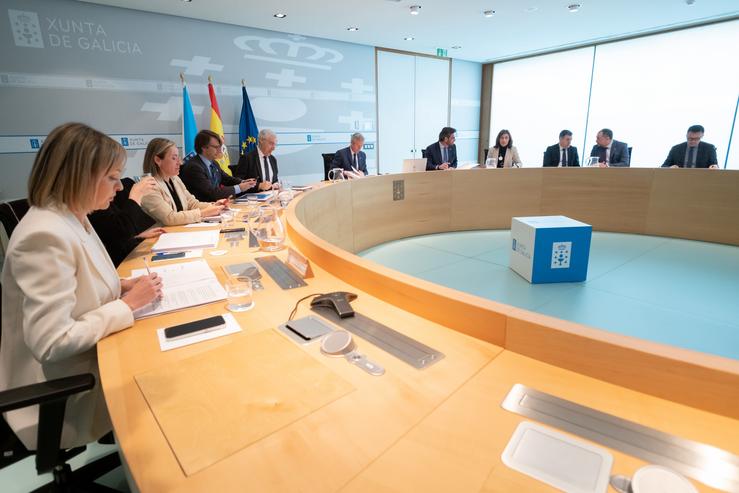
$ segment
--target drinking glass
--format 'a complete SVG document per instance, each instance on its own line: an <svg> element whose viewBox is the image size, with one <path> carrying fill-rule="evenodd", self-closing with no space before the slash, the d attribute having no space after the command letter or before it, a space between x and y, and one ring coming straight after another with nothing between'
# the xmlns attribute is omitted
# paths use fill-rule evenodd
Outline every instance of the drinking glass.
<svg viewBox="0 0 739 493"><path fill-rule="evenodd" d="M333 183L337 181L341 181L345 179L344 175L343 170L342 168L333 168L329 171L328 176L329 180Z"/></svg>
<svg viewBox="0 0 739 493"><path fill-rule="evenodd" d="M285 239L285 231L277 210L273 207L261 207L259 213L254 225L254 233L259 243L261 250L266 251L276 251L283 248Z"/></svg>
<svg viewBox="0 0 739 493"><path fill-rule="evenodd" d="M241 312L249 310L253 307L252 291L252 282L250 278L246 277L232 277L227 280L226 285L227 301L228 299L227 310L234 312Z"/></svg>

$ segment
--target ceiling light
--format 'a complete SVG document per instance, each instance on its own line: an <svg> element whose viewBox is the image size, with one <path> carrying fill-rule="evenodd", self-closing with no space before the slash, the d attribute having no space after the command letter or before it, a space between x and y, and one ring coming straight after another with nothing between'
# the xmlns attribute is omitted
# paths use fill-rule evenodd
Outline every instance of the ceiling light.
<svg viewBox="0 0 739 493"><path fill-rule="evenodd" d="M348 31L354 32L359 30L359 28L354 26L350 26L352 27L348 27L347 30Z"/></svg>
<svg viewBox="0 0 739 493"><path fill-rule="evenodd" d="M576 3L577 4L572 4L568 5L568 8L569 12L576 12L580 9L581 5Z"/></svg>
<svg viewBox="0 0 739 493"><path fill-rule="evenodd" d="M419 5L414 5L410 6L410 14L413 15L418 15L420 12L421 6Z"/></svg>
<svg viewBox="0 0 739 493"><path fill-rule="evenodd" d="M525 10L526 12L531 13L538 11L538 7L534 6L533 6L526 9Z"/></svg>
<svg viewBox="0 0 739 493"><path fill-rule="evenodd" d="M287 17L287 14L283 13L277 13L273 15L273 17L282 19L283 18Z"/></svg>
<svg viewBox="0 0 739 493"><path fill-rule="evenodd" d="M450 48L457 50L455 49L458 49L463 48L459 45L455 45Z"/></svg>
<svg viewBox="0 0 739 493"><path fill-rule="evenodd" d="M494 14L496 13L495 10L485 10L483 13L484 16L488 18L493 17Z"/></svg>
<svg viewBox="0 0 739 493"><path fill-rule="evenodd" d="M414 40L414 37L408 36L403 38L405 39L403 40L407 41L411 41Z"/></svg>
<svg viewBox="0 0 739 493"><path fill-rule="evenodd" d="M193 0L181 0L185 3L189 3Z"/></svg>
<svg viewBox="0 0 739 493"><path fill-rule="evenodd" d="M695 4L695 0L685 0L685 3L689 6L691 6Z"/></svg>

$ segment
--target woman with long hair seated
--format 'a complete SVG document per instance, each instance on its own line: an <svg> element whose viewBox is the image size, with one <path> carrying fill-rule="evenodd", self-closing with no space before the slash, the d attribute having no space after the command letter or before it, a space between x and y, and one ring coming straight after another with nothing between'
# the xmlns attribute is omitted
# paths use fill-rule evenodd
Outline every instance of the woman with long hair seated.
<svg viewBox="0 0 739 493"><path fill-rule="evenodd" d="M181 165L178 149L173 141L162 138L153 138L147 147L143 164L144 173L150 173L156 180L158 186L155 191L144 196L141 205L145 212L162 225L171 226L200 222L203 217L218 216L227 203L227 198L214 203L198 201L187 189L178 176Z"/></svg>
<svg viewBox="0 0 739 493"><path fill-rule="evenodd" d="M126 159L125 151L120 144L100 132L80 123L68 123L58 127L49 134L36 157L28 183L30 209L16 227L10 239L2 273L2 343L0 347L0 391L76 374L91 373L98 377L96 343L103 338L131 326L134 322L133 311L159 299L162 291L161 279L154 274L128 280L120 279L105 249L86 216L93 211L107 208L121 186L120 178ZM102 437L112 428L101 389L98 385L90 391L70 397L67 402L61 444L63 448L79 446ZM6 413L6 421L28 449L35 450L37 441L38 408L30 407Z"/></svg>
<svg viewBox="0 0 739 493"><path fill-rule="evenodd" d="M517 149L513 144L511 133L507 130L503 129L497 134L495 145L489 148L486 164L486 167L500 168L521 167L521 161Z"/></svg>

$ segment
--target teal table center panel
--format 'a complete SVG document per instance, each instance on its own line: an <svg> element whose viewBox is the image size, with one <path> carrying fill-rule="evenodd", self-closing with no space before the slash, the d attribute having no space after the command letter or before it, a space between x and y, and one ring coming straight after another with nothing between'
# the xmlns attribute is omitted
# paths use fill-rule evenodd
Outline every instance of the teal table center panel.
<svg viewBox="0 0 739 493"><path fill-rule="evenodd" d="M363 257L394 269L441 285L514 306L617 333L739 360L739 247L712 243L628 234L593 232L587 281L578 283L530 284L509 268L510 231L501 230L441 233L398 240L379 245L359 253Z"/></svg>

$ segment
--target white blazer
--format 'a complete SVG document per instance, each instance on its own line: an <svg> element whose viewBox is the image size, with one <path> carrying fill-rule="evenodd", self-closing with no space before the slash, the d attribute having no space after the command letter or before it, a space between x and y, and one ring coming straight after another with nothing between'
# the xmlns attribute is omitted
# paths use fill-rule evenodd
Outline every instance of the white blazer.
<svg viewBox="0 0 739 493"><path fill-rule="evenodd" d="M61 446L67 448L81 445L97 439L112 428L101 388L97 363L96 344L103 337L133 325L132 311L120 298L121 290L119 277L102 243L86 218L84 225L67 209L32 207L20 222L11 236L2 272L2 339L0 343L0 391L57 378L88 372L96 376L96 385L93 390L70 397L67 402ZM27 448L36 449L38 408L34 406L6 413L6 420Z"/></svg>
<svg viewBox="0 0 739 493"><path fill-rule="evenodd" d="M169 226L180 225L198 222L201 220L201 210L210 207L212 203L198 201L187 189L184 184L178 176L173 176L171 181L183 207L183 211L177 211L175 203L168 187L161 177L154 177L158 186L157 190L146 195L142 198L141 207L146 213L157 221L159 225Z"/></svg>

